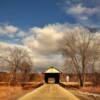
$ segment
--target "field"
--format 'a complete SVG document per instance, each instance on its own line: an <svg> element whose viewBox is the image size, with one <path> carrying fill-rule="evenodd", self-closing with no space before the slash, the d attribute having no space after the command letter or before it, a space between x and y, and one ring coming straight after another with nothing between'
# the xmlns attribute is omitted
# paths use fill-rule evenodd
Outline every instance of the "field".
<svg viewBox="0 0 100 100"><path fill-rule="evenodd" d="M30 90L24 90L20 87L19 86L13 87L4 86L0 86L0 100L17 100L18 98L19 97L25 94L26 93L32 91Z"/></svg>
<svg viewBox="0 0 100 100"><path fill-rule="evenodd" d="M97 87L88 86L90 87L84 87L79 89L80 91L85 92L93 93L100 94L100 86L95 86Z"/></svg>
<svg viewBox="0 0 100 100"><path fill-rule="evenodd" d="M93 86L92 82L85 82L85 86L80 88L79 85L79 83L77 82L61 82L61 84L64 88L75 89L79 90L79 91L93 93L100 94L100 86Z"/></svg>
<svg viewBox="0 0 100 100"><path fill-rule="evenodd" d="M0 100L16 100L20 97L26 94L27 93L32 91L41 85L43 84L40 83L27 83L27 85L24 85L23 88L20 86L10 86L4 85L0 86Z"/></svg>

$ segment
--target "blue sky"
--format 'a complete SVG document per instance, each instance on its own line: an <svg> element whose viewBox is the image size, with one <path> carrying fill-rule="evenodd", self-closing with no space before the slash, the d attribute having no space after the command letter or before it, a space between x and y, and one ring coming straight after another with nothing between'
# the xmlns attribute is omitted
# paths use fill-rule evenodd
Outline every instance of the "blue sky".
<svg viewBox="0 0 100 100"><path fill-rule="evenodd" d="M76 17L78 16L77 12L76 15L68 12L69 9L74 6L78 6L80 3L81 9L83 6L83 11L85 7L86 8L90 8L88 9L96 8L100 9L99 8L100 1L98 0L0 0L0 23L2 24L6 23L11 24L24 29L25 30L31 27L36 26L43 26L48 24L57 23L67 23L65 22L72 24L78 23L83 25L88 26L92 24L96 27L100 25L100 21L97 20L100 20L98 13L94 13L89 15L88 14L83 12L83 13L80 17L84 16L84 19L88 16L89 16L89 18L88 20L78 20ZM80 13L81 15L81 12Z"/></svg>
<svg viewBox="0 0 100 100"><path fill-rule="evenodd" d="M66 15L61 11L63 10L59 8L61 8L59 4L64 2L62 1L64 0L0 0L0 22L3 23L8 23L19 26L19 27L26 28L36 26L42 26L46 24L60 22L64 22L66 20L64 16Z"/></svg>
<svg viewBox="0 0 100 100"><path fill-rule="evenodd" d="M3 43L9 44L7 45L14 44L19 44L23 46L26 46L33 50L33 54L35 55L35 60L37 65L40 66L44 63L44 64L51 65L49 64L56 65L60 65L63 63L62 58L62 56L57 54L56 48L56 44L57 44L55 40L60 38L62 36L61 34L70 27L72 27L73 30L73 27L81 26L87 28L92 29L96 31L100 32L100 0L0 0L0 46L3 45L1 46L5 45ZM42 65L45 66L47 65ZM52 60L51 58L52 56ZM58 61L59 59L59 63Z"/></svg>

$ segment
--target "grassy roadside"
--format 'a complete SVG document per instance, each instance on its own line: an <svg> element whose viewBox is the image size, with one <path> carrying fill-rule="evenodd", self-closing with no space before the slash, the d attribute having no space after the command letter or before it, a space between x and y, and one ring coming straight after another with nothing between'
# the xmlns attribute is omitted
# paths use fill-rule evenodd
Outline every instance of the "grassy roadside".
<svg viewBox="0 0 100 100"><path fill-rule="evenodd" d="M85 82L85 86L83 87L79 87L79 83L77 82L61 82L60 85L63 86L63 87L68 89L68 88L72 89L76 89L80 91L85 92L93 93L100 94L100 86L92 86L94 85L90 82Z"/></svg>
<svg viewBox="0 0 100 100"><path fill-rule="evenodd" d="M100 96L95 96L97 95L95 94L100 95L100 86L96 86L94 87L91 82L87 82L85 83L85 87L80 88L79 85L79 83L77 82L63 82L59 84L64 87L64 88L68 90L79 98L81 99L79 100L100 100Z"/></svg>
<svg viewBox="0 0 100 100"><path fill-rule="evenodd" d="M43 84L35 82L34 82L30 83L28 83L24 84L23 88L22 86L10 86L4 85L0 85L0 100L16 100L20 97L26 94L27 93L32 91Z"/></svg>

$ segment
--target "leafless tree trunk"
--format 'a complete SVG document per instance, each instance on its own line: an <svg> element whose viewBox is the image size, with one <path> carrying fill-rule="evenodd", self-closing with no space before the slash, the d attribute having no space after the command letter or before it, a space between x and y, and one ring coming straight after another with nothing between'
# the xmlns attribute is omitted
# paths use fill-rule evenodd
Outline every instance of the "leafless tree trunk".
<svg viewBox="0 0 100 100"><path fill-rule="evenodd" d="M33 64L30 58L28 59L23 59L22 64L21 62L20 70L22 74L22 78L23 77L21 81L22 82L22 86L25 85L23 84L29 80L29 74L31 70L31 68Z"/></svg>

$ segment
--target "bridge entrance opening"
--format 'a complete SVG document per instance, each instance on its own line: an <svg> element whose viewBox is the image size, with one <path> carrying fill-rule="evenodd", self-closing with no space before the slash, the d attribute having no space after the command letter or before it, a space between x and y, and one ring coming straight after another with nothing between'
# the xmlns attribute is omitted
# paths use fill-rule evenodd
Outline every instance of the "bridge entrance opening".
<svg viewBox="0 0 100 100"><path fill-rule="evenodd" d="M59 83L60 76L59 73L46 73L45 76L45 82L48 83Z"/></svg>

